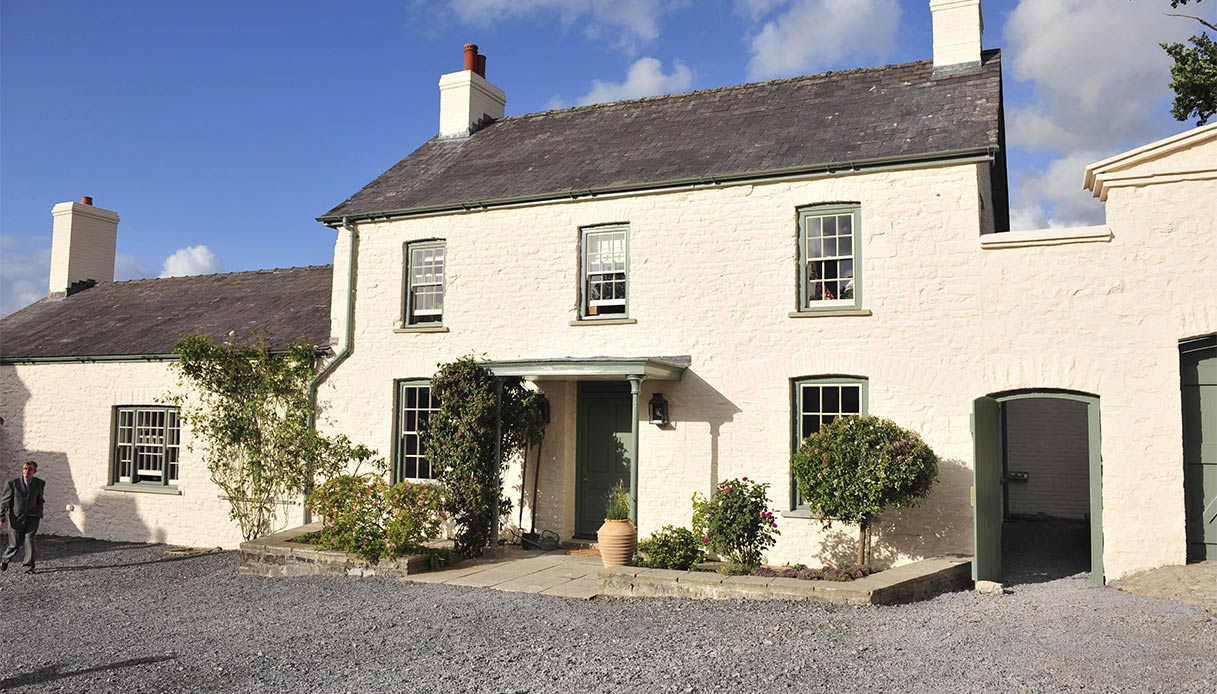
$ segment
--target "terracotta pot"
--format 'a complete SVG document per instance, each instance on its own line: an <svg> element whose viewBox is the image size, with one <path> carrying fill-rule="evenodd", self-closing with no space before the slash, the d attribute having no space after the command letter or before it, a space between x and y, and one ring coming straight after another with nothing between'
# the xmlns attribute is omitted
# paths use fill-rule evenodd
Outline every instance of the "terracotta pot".
<svg viewBox="0 0 1217 694"><path fill-rule="evenodd" d="M637 531L631 522L627 520L606 520L597 533L599 551L605 567L629 565L632 561L637 541Z"/></svg>

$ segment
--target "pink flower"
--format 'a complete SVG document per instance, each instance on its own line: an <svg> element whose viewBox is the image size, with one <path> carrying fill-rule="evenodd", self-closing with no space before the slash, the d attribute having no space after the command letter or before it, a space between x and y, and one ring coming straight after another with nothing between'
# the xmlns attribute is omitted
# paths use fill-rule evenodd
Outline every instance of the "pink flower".
<svg viewBox="0 0 1217 694"><path fill-rule="evenodd" d="M771 528L777 528L777 526L776 522L772 522L771 524Z"/></svg>
<svg viewBox="0 0 1217 694"><path fill-rule="evenodd" d="M727 487L725 491L728 492L732 492L733 488L731 487Z"/></svg>
<svg viewBox="0 0 1217 694"><path fill-rule="evenodd" d="M743 482L747 482L748 480L748 478L747 477L743 477L742 480Z"/></svg>
<svg viewBox="0 0 1217 694"><path fill-rule="evenodd" d="M703 537L702 539L702 543L704 544L708 544L709 540L708 537Z"/></svg>

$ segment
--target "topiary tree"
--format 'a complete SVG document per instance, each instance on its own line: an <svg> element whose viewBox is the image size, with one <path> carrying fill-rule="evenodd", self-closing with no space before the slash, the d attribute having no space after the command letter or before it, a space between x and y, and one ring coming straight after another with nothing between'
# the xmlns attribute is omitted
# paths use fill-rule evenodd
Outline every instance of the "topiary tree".
<svg viewBox="0 0 1217 694"><path fill-rule="evenodd" d="M539 441L543 427L538 394L525 388L519 378L501 378L501 409L496 391L495 377L468 355L441 367L431 381L432 394L440 400L439 408L428 419L420 434L429 459L443 487L444 507L457 525L454 543L456 551L467 556L479 556L489 543L498 519L510 511L511 503L502 493L502 464L511 454ZM499 446L496 450L496 431L499 435Z"/></svg>
<svg viewBox="0 0 1217 694"><path fill-rule="evenodd" d="M821 514L826 528L836 521L859 525L858 564L866 564L870 524L884 509L909 506L928 495L937 478L937 457L917 433L901 427L891 421L872 416L849 416L838 418L807 437L793 457L792 466L799 492L810 507Z"/></svg>

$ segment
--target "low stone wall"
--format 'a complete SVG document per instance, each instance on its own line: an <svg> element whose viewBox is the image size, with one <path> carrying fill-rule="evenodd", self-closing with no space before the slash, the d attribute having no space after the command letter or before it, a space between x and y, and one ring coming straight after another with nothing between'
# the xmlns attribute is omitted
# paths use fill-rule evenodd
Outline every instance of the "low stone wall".
<svg viewBox="0 0 1217 694"><path fill-rule="evenodd" d="M374 564L342 551L320 549L312 545L289 541L294 537L319 530L321 523L313 523L242 543L239 549L239 573L269 577L301 576L307 575L376 576L402 576L420 573L428 570L428 558L424 555L409 555Z"/></svg>
<svg viewBox="0 0 1217 694"><path fill-rule="evenodd" d="M678 597L698 599L809 600L828 603L862 605L866 604L887 605L925 600L945 592L968 588L971 584L971 560L964 557L943 557L928 559L887 570L850 582L817 581L753 576L725 576L717 573L678 571L632 567L616 567L602 570L599 575L599 591L602 596L631 597Z"/></svg>

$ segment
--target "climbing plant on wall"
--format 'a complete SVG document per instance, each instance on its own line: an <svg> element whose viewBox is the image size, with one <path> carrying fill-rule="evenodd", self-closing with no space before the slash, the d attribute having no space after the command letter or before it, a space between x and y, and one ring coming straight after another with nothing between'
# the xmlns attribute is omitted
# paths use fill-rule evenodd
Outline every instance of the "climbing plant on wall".
<svg viewBox="0 0 1217 694"><path fill-rule="evenodd" d="M512 455L538 442L544 433L539 394L526 388L519 378L501 378L501 402L494 376L469 356L441 366L431 381L432 395L438 398L441 406L428 419L421 434L428 458L442 485L445 510L456 523L454 542L456 551L467 556L477 556L488 546L499 518L510 511L511 503L503 494L501 479L505 461ZM496 449L496 431L499 445Z"/></svg>
<svg viewBox="0 0 1217 694"><path fill-rule="evenodd" d="M246 339L231 339L221 344L204 335L182 337L174 348L181 390L166 399L180 408L182 417L204 450L204 459L213 482L222 490L230 505L230 517L237 523L246 541L272 532L280 505L299 496L315 481L329 478L344 468L349 461L369 459L376 454L365 447L353 445L346 436L325 437L315 432L309 422L315 411L307 389L316 367L316 348L301 340L280 351L269 352L264 334L255 333Z"/></svg>

